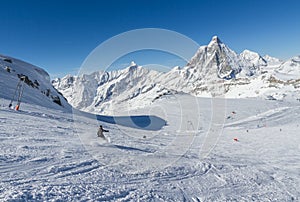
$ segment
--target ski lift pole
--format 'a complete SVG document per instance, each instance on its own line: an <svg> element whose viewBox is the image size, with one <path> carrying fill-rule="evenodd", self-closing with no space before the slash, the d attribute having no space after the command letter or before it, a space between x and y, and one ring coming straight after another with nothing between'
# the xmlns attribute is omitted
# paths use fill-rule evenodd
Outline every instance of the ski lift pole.
<svg viewBox="0 0 300 202"><path fill-rule="evenodd" d="M14 92L13 96L9 105L9 108L12 107L12 104L16 96L18 90L19 90L21 83L22 80L20 79L18 82L18 83Z"/></svg>
<svg viewBox="0 0 300 202"><path fill-rule="evenodd" d="M17 101L17 106L16 104L15 110L19 110L19 109L21 102L21 98L22 98L25 85L24 84L26 78L24 76L20 78L21 83L20 84L19 93Z"/></svg>

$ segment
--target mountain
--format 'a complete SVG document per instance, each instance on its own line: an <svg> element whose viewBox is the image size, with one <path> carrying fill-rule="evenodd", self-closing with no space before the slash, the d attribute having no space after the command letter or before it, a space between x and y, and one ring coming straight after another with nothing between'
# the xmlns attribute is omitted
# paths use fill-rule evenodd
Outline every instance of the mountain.
<svg viewBox="0 0 300 202"><path fill-rule="evenodd" d="M300 56L295 56L297 57L294 57L281 64L277 70L276 68L276 71L277 75L284 79L300 79Z"/></svg>
<svg viewBox="0 0 300 202"><path fill-rule="evenodd" d="M267 63L268 66L276 66L278 67L283 61L277 58L269 56L270 55L265 55L263 58Z"/></svg>
<svg viewBox="0 0 300 202"><path fill-rule="evenodd" d="M0 73L1 77L0 84L0 97L12 101L12 106L16 105L19 92L21 93L24 88L21 98L21 102L25 102L31 104L43 106L49 108L57 109L65 111L71 110L71 107L61 93L60 93L51 85L49 74L43 69L15 58L2 55L0 55ZM23 84L20 92L17 87L18 83ZM11 103L7 103L7 107L8 105Z"/></svg>
<svg viewBox="0 0 300 202"><path fill-rule="evenodd" d="M122 70L107 72L100 71L87 75L72 76L68 75L61 79L56 79L52 82L53 86L63 94L74 107L85 111L94 112L98 112L106 114L114 114L150 105L158 99L163 99L173 94L184 93L196 96L214 96L218 95L225 96L229 98L260 97L267 99L284 99L289 98L293 100L300 99L296 92L299 85L299 76L297 73L299 65L299 57L296 57L284 63L278 59L268 56L263 57L253 51L245 50L241 54L237 54L226 45L215 35L207 46L201 46L185 67L175 67L168 72L164 73L152 70L139 66L133 62L130 66ZM287 74L289 72L294 75Z"/></svg>
<svg viewBox="0 0 300 202"><path fill-rule="evenodd" d="M268 65L267 61L261 56L257 53L249 50L245 50L239 55L243 58L254 65L255 66L257 67L266 66Z"/></svg>
<svg viewBox="0 0 300 202"><path fill-rule="evenodd" d="M87 111L92 111L110 114L121 109L125 110L129 107L130 108L137 103L139 107L148 105L155 99L170 92L165 86L160 84L158 81L163 74L162 73L144 68L132 62L130 66L122 70L108 72L98 71L100 72L95 72L89 75L75 76L68 75L61 79L56 79L52 81L53 86L63 93L74 107Z"/></svg>
<svg viewBox="0 0 300 202"><path fill-rule="evenodd" d="M200 96L207 96L225 94L224 82L241 78L246 78L254 76L259 73L259 68L255 66L237 54L227 46L216 36L214 36L208 45L200 47L196 53L191 59L189 63L184 67L176 72L181 76L176 79L180 81L179 84L182 79L185 83L181 86L189 86L184 92L195 95ZM172 74L173 72L170 73L166 75Z"/></svg>
<svg viewBox="0 0 300 202"><path fill-rule="evenodd" d="M197 73L191 74L197 78L204 79L210 78L216 79L216 77L223 79L231 79L236 78L238 74L245 76L252 76L255 72L255 68L253 68L251 64L242 58L229 48L223 43L221 41L217 36L214 36L211 41L207 46L203 46L199 48L197 52L192 58L185 69L185 71L188 71L196 69Z"/></svg>

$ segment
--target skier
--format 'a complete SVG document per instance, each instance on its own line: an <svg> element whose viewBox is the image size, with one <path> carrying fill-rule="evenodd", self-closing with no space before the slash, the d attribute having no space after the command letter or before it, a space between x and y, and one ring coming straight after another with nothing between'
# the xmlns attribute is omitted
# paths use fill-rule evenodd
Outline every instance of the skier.
<svg viewBox="0 0 300 202"><path fill-rule="evenodd" d="M104 139L106 139L103 133L104 132L109 132L109 130L107 130L103 129L102 125L100 125L100 126L97 133L98 137L100 137Z"/></svg>

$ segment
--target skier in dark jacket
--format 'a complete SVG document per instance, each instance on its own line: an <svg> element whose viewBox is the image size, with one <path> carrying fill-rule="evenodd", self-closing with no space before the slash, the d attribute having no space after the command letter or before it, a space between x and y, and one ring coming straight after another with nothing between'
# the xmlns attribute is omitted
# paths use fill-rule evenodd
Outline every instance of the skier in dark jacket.
<svg viewBox="0 0 300 202"><path fill-rule="evenodd" d="M100 126L97 133L98 137L100 137L104 139L106 139L103 133L104 132L109 132L109 130L107 130L103 129L102 125L100 125Z"/></svg>

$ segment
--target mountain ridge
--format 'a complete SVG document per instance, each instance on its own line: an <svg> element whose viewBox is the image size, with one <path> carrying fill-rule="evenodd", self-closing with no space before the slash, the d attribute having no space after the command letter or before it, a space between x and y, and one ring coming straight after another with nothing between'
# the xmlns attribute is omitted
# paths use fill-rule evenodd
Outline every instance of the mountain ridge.
<svg viewBox="0 0 300 202"><path fill-rule="evenodd" d="M277 76L282 74L279 70L280 65L283 71L289 68L282 66L296 63L285 63L276 58L270 56L262 57L257 53L249 50L245 50L241 53L237 54L226 45L215 35L211 40L208 45L200 46L198 50L185 67L175 67L168 72L164 73L142 67L133 62L130 66L122 70L117 70L109 72L100 72L89 75L84 75L72 78L71 86L65 87L63 85L68 78L57 79L52 82L55 87L64 94L73 106L82 110L93 112L108 113L115 113L115 109L129 110L146 106L157 100L170 94L185 93L197 96L223 96L232 98L245 97L262 97L266 99L283 99L286 97L294 97L291 99L297 99L294 93L299 84L299 81L291 82L284 81ZM88 85L79 81L88 76L90 81ZM269 61L272 65L267 65ZM83 88L82 92L79 88ZM98 76L91 76L97 74Z"/></svg>
<svg viewBox="0 0 300 202"><path fill-rule="evenodd" d="M62 94L55 89L51 84L49 74L45 70L41 68L18 59L8 56L0 55L0 73L1 77L0 86L1 90L0 93L0 97L10 101L7 105L15 108L18 103L18 96L21 103L23 102L42 106L48 108L56 109L66 111L71 111L71 107Z"/></svg>
<svg viewBox="0 0 300 202"><path fill-rule="evenodd" d="M296 92L299 85L299 75L288 75L298 65L298 57L284 62L276 58L269 56L262 57L259 54L249 50L245 50L239 54L232 50L215 35L208 45L201 46L185 67L174 67L168 72L160 72L140 66L133 62L125 69L110 71L100 71L89 74L74 76L68 75L62 78L57 78L52 81L52 85L65 96L72 106L81 110L107 114L117 113L120 111L126 111L147 106L159 99L179 93L185 93L197 96L224 96L230 98L261 97L265 99L273 99L282 100L284 99L295 100L299 99Z"/></svg>

